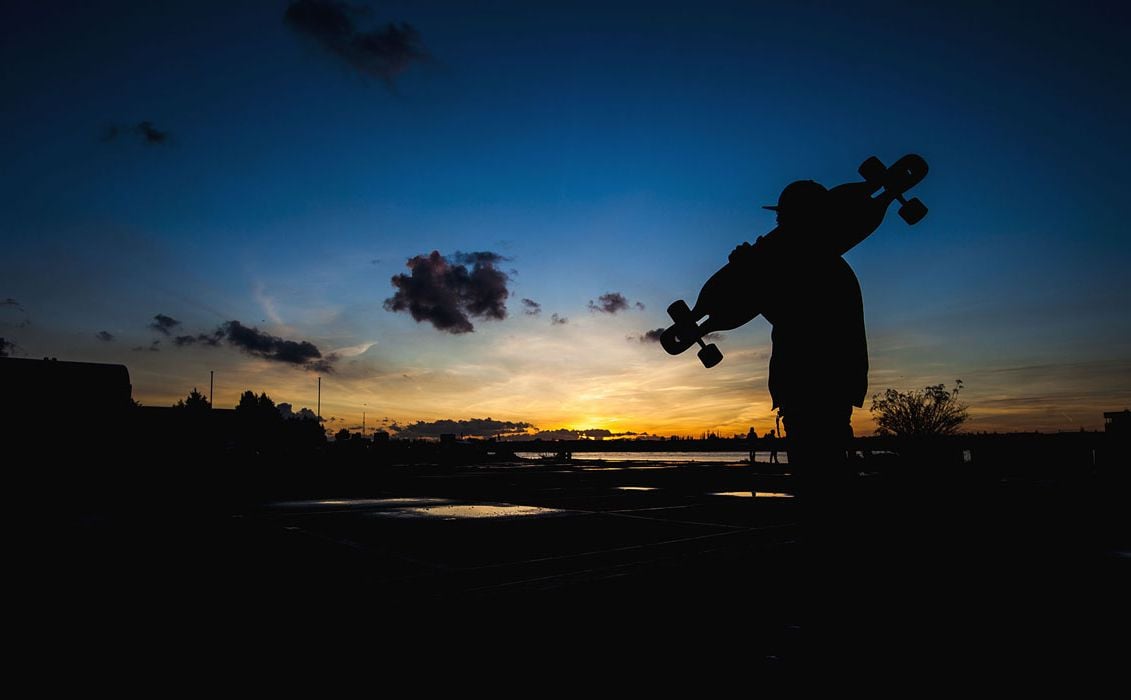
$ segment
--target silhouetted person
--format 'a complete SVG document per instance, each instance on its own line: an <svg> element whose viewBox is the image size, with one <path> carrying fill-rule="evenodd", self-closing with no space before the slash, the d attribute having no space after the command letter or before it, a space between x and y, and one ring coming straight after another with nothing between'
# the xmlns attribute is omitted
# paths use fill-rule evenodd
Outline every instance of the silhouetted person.
<svg viewBox="0 0 1131 700"><path fill-rule="evenodd" d="M824 243L837 223L827 217L828 191L814 181L797 181L785 187L776 206L765 207L777 212L782 244L779 268L773 271L773 293L764 303L762 315L773 325L769 385L774 408L779 408L789 442L789 462L809 511L831 505L848 482L845 453L852 435L850 420L853 406L862 407L866 395L868 363L861 290L854 272L843 258ZM750 252L750 244L741 244L731 255L731 261Z"/></svg>
<svg viewBox="0 0 1131 700"><path fill-rule="evenodd" d="M776 207L781 244L779 264L773 272L772 291L761 312L773 326L768 388L785 427L790 468L798 497L811 577L820 583L821 592L811 598L808 636L818 657L850 647L855 584L844 577L856 568L853 558L852 480L845 455L852 435L850 420L853 406L862 407L866 395L868 364L861 289L853 270L827 242L839 223L828 216L828 190L813 181L797 181L784 188ZM749 244L740 245L731 255L732 260L749 252Z"/></svg>
<svg viewBox="0 0 1131 700"><path fill-rule="evenodd" d="M769 451L769 463L774 464L778 464L777 449L777 439L775 430L770 430L766 437L767 446Z"/></svg>

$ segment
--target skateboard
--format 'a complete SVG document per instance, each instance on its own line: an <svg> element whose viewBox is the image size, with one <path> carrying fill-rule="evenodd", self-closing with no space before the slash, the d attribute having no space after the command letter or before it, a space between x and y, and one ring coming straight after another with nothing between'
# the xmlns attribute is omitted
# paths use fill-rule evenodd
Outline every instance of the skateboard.
<svg viewBox="0 0 1131 700"><path fill-rule="evenodd" d="M784 255L827 254L843 255L880 227L890 203L900 201L899 215L910 225L918 223L927 214L927 207L917 198L906 200L904 194L927 175L928 165L920 155L907 154L887 168L875 155L864 161L857 170L864 182L845 183L829 190L826 201L827 211L820 213L828 223L819 240L803 242L804 251L788 230L778 227L756 240L749 249L716 272L703 286L693 308L681 299L672 303L666 310L674 323L661 334L660 343L666 352L677 356L696 344L700 347L698 357L706 368L714 367L724 358L716 344L705 344L702 337L710 333L734 329L760 315L762 300L771 296L774 273L785 260Z"/></svg>

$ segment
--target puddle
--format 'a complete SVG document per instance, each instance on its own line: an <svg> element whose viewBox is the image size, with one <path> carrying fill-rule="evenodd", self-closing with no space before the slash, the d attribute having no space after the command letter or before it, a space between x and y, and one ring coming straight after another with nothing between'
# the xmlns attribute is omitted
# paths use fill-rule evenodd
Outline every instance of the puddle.
<svg viewBox="0 0 1131 700"><path fill-rule="evenodd" d="M417 507L402 507L374 513L380 517L437 519L448 520L506 518L513 518L550 515L567 512L562 510L531 506L504 504L450 504L448 505L433 505Z"/></svg>
<svg viewBox="0 0 1131 700"><path fill-rule="evenodd" d="M777 492L761 492L739 491L733 491L731 492L716 492L709 495L749 498L753 497L762 498L793 498L792 494Z"/></svg>
<svg viewBox="0 0 1131 700"><path fill-rule="evenodd" d="M614 489L625 491L654 491L659 489L656 487L638 486L618 486Z"/></svg>

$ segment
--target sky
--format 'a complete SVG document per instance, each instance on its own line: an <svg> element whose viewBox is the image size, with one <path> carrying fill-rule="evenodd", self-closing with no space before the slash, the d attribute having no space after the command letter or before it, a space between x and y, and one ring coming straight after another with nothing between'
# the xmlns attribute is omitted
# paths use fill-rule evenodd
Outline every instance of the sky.
<svg viewBox="0 0 1131 700"><path fill-rule="evenodd" d="M726 359L708 371L690 353L669 357L647 333L668 325L667 304L693 297L734 247L774 228L770 205L789 181L849 182L864 158L922 154L931 172L913 191L931 211L915 228L894 215L846 256L862 284L870 357L870 393L962 380L970 430L1102 430L1103 412L1131 407L1131 243L1126 236L1131 50L1124 36L1131 12L1123 3L983 2L545 2L180 2L2 3L0 135L0 350L9 355L126 364L138 401L168 406L215 375L215 406L231 407L248 388L299 407L316 408L318 376L327 428L384 427L408 435L458 431L643 435L767 432L775 424L766 382L771 326L761 317L717 341ZM867 404L852 417L858 435L874 429Z"/></svg>

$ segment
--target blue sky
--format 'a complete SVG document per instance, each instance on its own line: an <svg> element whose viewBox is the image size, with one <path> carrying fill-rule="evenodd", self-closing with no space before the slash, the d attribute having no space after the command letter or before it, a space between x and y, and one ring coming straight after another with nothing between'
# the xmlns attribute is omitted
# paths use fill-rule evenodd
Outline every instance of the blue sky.
<svg viewBox="0 0 1131 700"><path fill-rule="evenodd" d="M341 351L336 373L324 380L324 402L349 423L365 408L400 422L486 416L538 425L648 432L766 429L772 422L764 381L770 328L761 318L725 338L723 366L709 371L633 338L668 323L663 309L675 298L693 296L734 245L773 228L772 213L762 210L790 180L813 178L829 186L852 179L863 158L921 152L932 171L915 192L932 210L914 229L894 216L848 256L864 288L874 391L963 378L977 429L1099 427L1103 412L1131 404L1131 324L1126 308L1131 251L1123 220L1129 180L1127 9L1116 3L877 3L864 8L845 3L372 3L352 17L360 32L407 21L429 54L386 83L284 22L286 2L11 4L4 6L0 196L0 301L0 333L16 355L125 362L143 403L168 403L218 370L220 406L248 387L306 406L313 372L232 348L175 347L147 326L159 312L180 320L179 332L203 334L232 319L277 337ZM455 336L382 307L409 258L431 252L496 252L509 279L508 318L475 322L475 332ZM613 315L590 312L587 303L610 291L642 304ZM105 141L105 129L146 121L169 136L151 145L130 131ZM541 316L522 314L522 297L541 303ZM552 312L570 320L552 327Z"/></svg>

